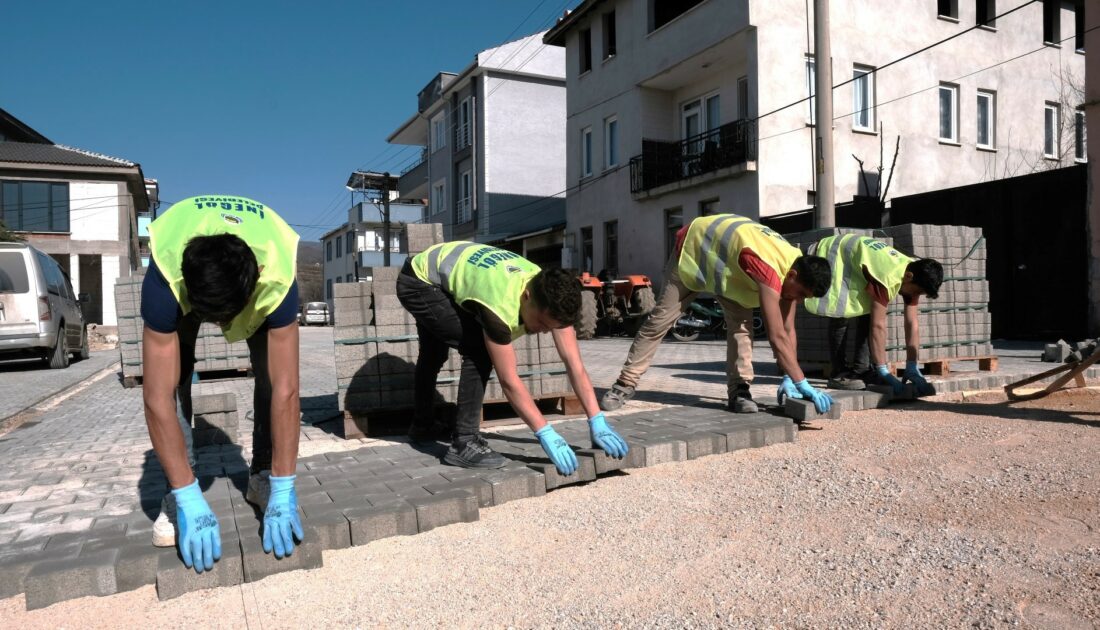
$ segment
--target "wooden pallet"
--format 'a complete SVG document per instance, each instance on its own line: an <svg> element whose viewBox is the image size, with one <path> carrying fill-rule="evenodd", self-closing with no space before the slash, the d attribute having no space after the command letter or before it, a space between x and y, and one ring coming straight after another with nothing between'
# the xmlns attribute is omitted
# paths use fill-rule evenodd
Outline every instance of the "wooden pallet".
<svg viewBox="0 0 1100 630"><path fill-rule="evenodd" d="M199 383L225 381L252 377L254 374L251 368L236 368L232 369L215 370L196 372ZM143 375L121 375L120 379L124 388L129 388L140 387L143 382Z"/></svg>
<svg viewBox="0 0 1100 630"><path fill-rule="evenodd" d="M412 409L408 407L378 409L363 413L343 411L343 438L348 439L385 436L405 435L412 419ZM519 424L523 422L514 411L506 400L491 399L484 401L482 409L482 426L506 426ZM575 415L584 413L579 400L573 393L559 393L535 397L536 403L544 414L555 413L566 415ZM437 417L452 421L457 408L454 404L441 404L436 406Z"/></svg>

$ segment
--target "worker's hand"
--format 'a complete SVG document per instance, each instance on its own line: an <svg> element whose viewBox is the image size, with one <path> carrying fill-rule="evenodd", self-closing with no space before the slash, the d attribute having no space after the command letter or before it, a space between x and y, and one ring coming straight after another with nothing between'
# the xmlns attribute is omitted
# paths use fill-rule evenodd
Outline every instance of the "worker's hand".
<svg viewBox="0 0 1100 630"><path fill-rule="evenodd" d="M825 413L829 411L833 402L830 396L824 392L816 389L809 384L806 378L794 384L798 392L805 398L812 401L819 413Z"/></svg>
<svg viewBox="0 0 1100 630"><path fill-rule="evenodd" d="M296 474L284 477L270 477L270 493L263 523L263 548L265 553L275 552L275 557L280 559L293 554L294 546L292 536L301 542L305 537L298 511L298 505L294 483Z"/></svg>
<svg viewBox="0 0 1100 630"><path fill-rule="evenodd" d="M172 490L176 503L177 511L178 546L185 565L189 568L193 567L198 574L212 569L213 563L221 558L221 544L219 524L216 517L203 497L198 481L196 480L187 486Z"/></svg>
<svg viewBox="0 0 1100 630"><path fill-rule="evenodd" d="M629 451L629 447L623 438L609 426L603 413L600 413L590 418L589 422L592 444L604 450L608 456L621 460Z"/></svg>
<svg viewBox="0 0 1100 630"><path fill-rule="evenodd" d="M904 380L913 384L918 396L922 396L931 395L935 393L934 387L928 383L921 373L917 361L908 361L903 376Z"/></svg>
<svg viewBox="0 0 1100 630"><path fill-rule="evenodd" d="M576 455L568 444L555 430L551 425L548 424L534 434L539 440L542 447L561 475L566 476L573 474L578 466Z"/></svg>
<svg viewBox="0 0 1100 630"><path fill-rule="evenodd" d="M803 395L799 392L791 378L788 376L784 376L777 391L777 400L779 405L784 405L784 398L797 399L804 399Z"/></svg>
<svg viewBox="0 0 1100 630"><path fill-rule="evenodd" d="M904 383L894 375L886 364L876 366L876 370L881 379L884 383L892 388L894 395L901 395L904 390Z"/></svg>

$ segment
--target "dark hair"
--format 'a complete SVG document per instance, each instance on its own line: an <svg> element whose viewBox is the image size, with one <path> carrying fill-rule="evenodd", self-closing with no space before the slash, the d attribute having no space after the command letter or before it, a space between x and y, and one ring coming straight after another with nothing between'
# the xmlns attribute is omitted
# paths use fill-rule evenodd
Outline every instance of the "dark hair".
<svg viewBox="0 0 1100 630"><path fill-rule="evenodd" d="M832 271L826 259L815 255L803 255L794 261L792 269L796 271L798 281L805 287L810 290L813 296L819 298L824 296L829 290L832 280Z"/></svg>
<svg viewBox="0 0 1100 630"><path fill-rule="evenodd" d="M542 269L537 275L532 278L528 285L533 302L538 308L546 310L551 318L565 326L572 326L579 317L581 306L581 288L577 278L570 273L559 268Z"/></svg>
<svg viewBox="0 0 1100 630"><path fill-rule="evenodd" d="M183 253L182 272L188 300L194 313L204 321L220 323L228 322L238 315L248 303L255 288L259 273L255 255L243 240L231 233L193 237L187 244Z"/></svg>
<svg viewBox="0 0 1100 630"><path fill-rule="evenodd" d="M906 267L906 271L913 274L913 282L923 289L928 297L934 299L938 298L938 291L943 282L944 272L942 264L935 260L930 258L922 258L912 262Z"/></svg>

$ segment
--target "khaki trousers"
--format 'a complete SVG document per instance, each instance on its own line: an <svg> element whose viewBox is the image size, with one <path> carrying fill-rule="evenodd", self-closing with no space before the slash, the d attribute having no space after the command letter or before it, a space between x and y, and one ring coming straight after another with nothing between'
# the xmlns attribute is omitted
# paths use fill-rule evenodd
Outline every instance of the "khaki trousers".
<svg viewBox="0 0 1100 630"><path fill-rule="evenodd" d="M696 294L685 287L678 274L678 256L674 254L666 264L664 271L664 285L654 309L638 331L632 344L618 380L621 385L636 387L643 374L647 371L662 340L678 319L687 309ZM725 298L717 298L722 307L729 334L727 341L727 365L728 389L730 394L739 385L751 382L754 376L752 364L752 310Z"/></svg>

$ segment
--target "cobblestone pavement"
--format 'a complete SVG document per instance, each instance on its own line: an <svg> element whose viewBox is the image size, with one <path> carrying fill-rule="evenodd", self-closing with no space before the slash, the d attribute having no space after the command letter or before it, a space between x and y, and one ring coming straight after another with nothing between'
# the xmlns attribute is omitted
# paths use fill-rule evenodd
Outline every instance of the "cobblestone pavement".
<svg viewBox="0 0 1100 630"><path fill-rule="evenodd" d="M68 368L60 370L51 370L39 360L18 360L0 361L0 421L23 411L81 382L118 361L119 357L117 350L93 351L88 360L72 362Z"/></svg>
<svg viewBox="0 0 1100 630"><path fill-rule="evenodd" d="M25 424L0 439L0 598L23 592L25 578L35 585L35 602L44 606L66 593L74 597L105 587L104 567L113 567L115 588L128 588L147 578L152 561L165 570L163 597L218 583L194 581L174 557L164 560L143 543L120 558L121 541L136 537L146 541L164 489L164 479L150 447L142 413L141 388L123 389L116 378L103 378L71 396L62 404L35 412ZM374 439L344 440L330 433L336 408L331 328L302 330L302 384L303 418L300 470L304 512L314 511L319 523L341 523L328 505L372 494L383 504L397 496L431 527L469 517L472 495L478 508L498 500L494 483L470 479L467 472L438 465L438 453L417 451L393 441ZM762 413L735 427L727 414L712 411L725 402L724 342L664 343L635 400L616 416L628 422L625 432L636 445L633 465L650 465L733 448L744 438L744 446L765 444L767 431L791 423ZM209 447L200 456L200 473L209 480L208 495L225 516L235 514L236 529L245 528L251 510L239 498L251 445L251 379L197 384L195 394L234 393L241 417L240 446ZM593 477L610 465L595 453L582 453L583 469L577 480L556 479L527 430L503 432L494 444L518 462L513 475L541 477L530 487L499 492L527 492ZM629 344L628 338L586 341L581 348L594 383L601 389L613 382ZM272 571L249 545L256 532L237 531L243 562L225 562L223 579L230 580L238 568L245 580ZM1005 349L999 380L1051 367L1036 360L1037 345ZM760 401L773 401L777 376L765 343L758 342L754 394ZM339 533L315 536L319 545L301 555L301 562L319 562L321 546L343 544ZM568 423L561 429L576 447L588 444L584 423ZM409 527L409 512L402 506L395 522L377 527ZM365 468L371 473L362 485L377 492L365 492L350 479ZM662 406L697 403L705 406L652 414ZM107 351L84 363L110 365L116 355ZM31 569L48 557L57 561L31 573ZM447 503L434 498L432 487L446 495ZM434 506L421 509L414 501L423 499ZM472 490L451 488L456 483L472 485ZM692 421L694 426L677 426L677 420ZM3 387L14 387L3 374Z"/></svg>

